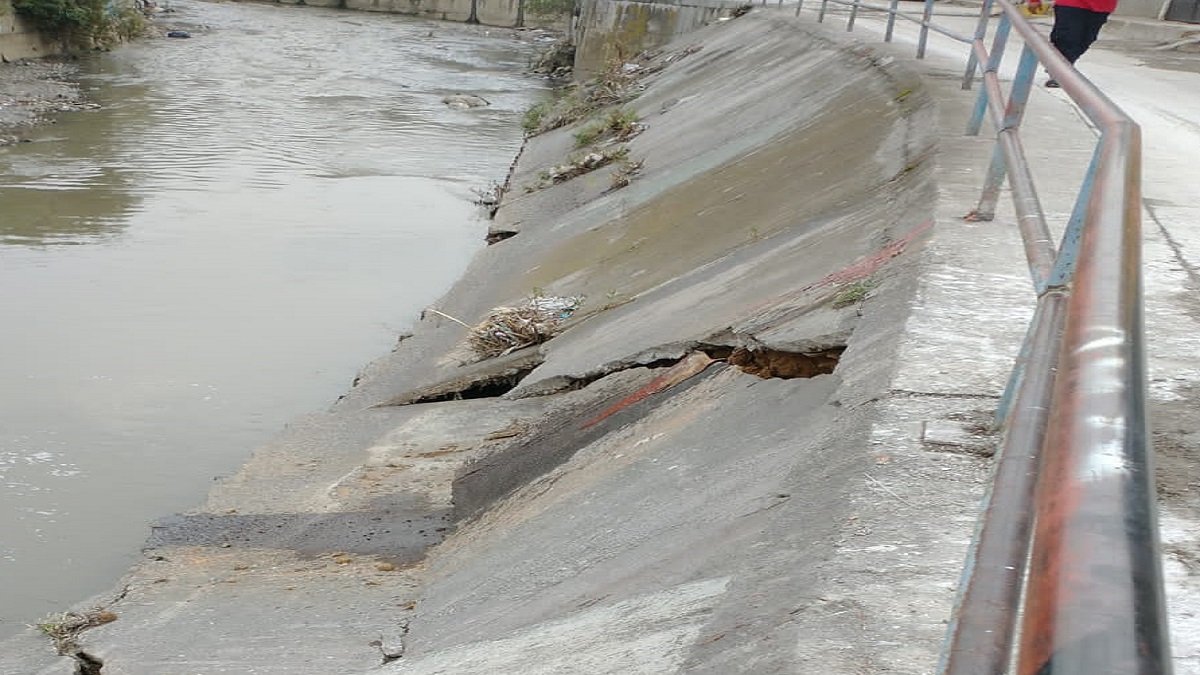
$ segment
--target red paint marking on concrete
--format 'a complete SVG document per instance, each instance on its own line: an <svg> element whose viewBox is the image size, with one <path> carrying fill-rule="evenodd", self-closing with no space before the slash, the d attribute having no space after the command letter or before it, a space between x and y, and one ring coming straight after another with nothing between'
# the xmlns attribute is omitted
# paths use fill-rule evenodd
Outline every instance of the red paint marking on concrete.
<svg viewBox="0 0 1200 675"><path fill-rule="evenodd" d="M702 352L693 352L669 369L666 373L656 378L649 383L604 411L596 417L582 425L580 430L596 424L619 411L644 399L678 384L705 370L715 360Z"/></svg>
<svg viewBox="0 0 1200 675"><path fill-rule="evenodd" d="M893 258L903 253L909 243L920 234L932 226L932 221L928 221L918 226L902 237L893 241L876 253L849 266L831 274L803 289L808 290L823 286L846 283L859 280L872 274Z"/></svg>
<svg viewBox="0 0 1200 675"><path fill-rule="evenodd" d="M808 292L820 287L854 281L870 275L891 258L898 256L917 235L932 226L932 220L915 228L900 239L894 241L869 258L861 260L808 286L769 298L748 308L745 316L754 316L765 310L775 309L787 303L795 304L804 301Z"/></svg>

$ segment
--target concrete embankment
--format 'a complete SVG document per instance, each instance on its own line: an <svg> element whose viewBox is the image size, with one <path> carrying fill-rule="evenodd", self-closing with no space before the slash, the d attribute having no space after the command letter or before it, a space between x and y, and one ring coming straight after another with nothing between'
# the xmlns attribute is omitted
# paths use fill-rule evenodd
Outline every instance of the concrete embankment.
<svg viewBox="0 0 1200 675"><path fill-rule="evenodd" d="M919 457L901 467L898 448L883 447L872 421L888 392L938 194L933 180L938 122L928 87L891 58L780 14L754 12L675 41L645 65L627 104L645 128L624 142L631 165L618 162L556 184L546 173L568 161L588 120L529 139L491 229L504 237L478 254L465 276L388 356L371 365L334 409L299 420L237 473L216 485L203 509L159 523L142 564L113 593L80 606L102 605L118 617L63 644L76 660L58 658L32 631L8 643L0 660L3 673L70 673L77 662L102 673L439 673L928 672L935 661L970 518L957 518L950 549L855 547L874 527L866 516L913 505L886 487L936 464ZM533 293L588 298L556 338L506 356L472 362L459 319L473 324L495 306L514 305ZM984 460L956 455L936 467L941 492L931 502L956 513L976 494ZM907 568L899 574L879 570L884 559ZM626 187L612 173L633 173Z"/></svg>

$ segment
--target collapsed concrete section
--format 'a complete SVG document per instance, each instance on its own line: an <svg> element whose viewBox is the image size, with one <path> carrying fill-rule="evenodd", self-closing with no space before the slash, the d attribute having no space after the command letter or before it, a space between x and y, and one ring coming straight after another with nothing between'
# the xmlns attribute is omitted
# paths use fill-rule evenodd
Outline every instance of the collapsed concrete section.
<svg viewBox="0 0 1200 675"><path fill-rule="evenodd" d="M635 97L623 103L641 128L621 139L639 170L614 181L619 165L605 164L562 181L543 181L542 174L599 138L580 133L596 116L529 139L495 215L495 229L509 234L479 253L465 277L391 354L370 366L332 411L300 421L215 489L201 511L159 523L148 554L107 608L122 619L93 629L78 641L103 673L160 673L180 664L206 664L196 672L328 673L382 669L396 673L928 672L936 656L971 515L950 526L951 551L854 546L871 528L865 515L912 505L887 484L930 469L926 460L898 467L899 446L883 448L872 422L889 393L896 354L937 199L932 177L938 121L924 84L891 59L780 15L750 13L679 40L645 64ZM466 325L498 307L540 294L587 299L547 341L483 361L466 349ZM971 453L953 455L938 477L937 507L969 512L987 459ZM880 572L883 559L906 573Z"/></svg>

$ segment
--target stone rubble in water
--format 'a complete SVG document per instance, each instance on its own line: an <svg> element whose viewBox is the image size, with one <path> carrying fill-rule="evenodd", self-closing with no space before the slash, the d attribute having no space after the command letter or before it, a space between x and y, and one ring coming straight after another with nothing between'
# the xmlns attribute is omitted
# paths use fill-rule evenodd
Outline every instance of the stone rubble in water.
<svg viewBox="0 0 1200 675"><path fill-rule="evenodd" d="M478 107L490 106L490 102L483 98L476 95L457 93L443 97L442 102L452 109L461 110Z"/></svg>
<svg viewBox="0 0 1200 675"><path fill-rule="evenodd" d="M21 141L32 127L53 121L47 116L53 113L98 108L97 104L84 102L78 84L72 81L77 70L74 65L51 59L37 59L0 64L0 147Z"/></svg>

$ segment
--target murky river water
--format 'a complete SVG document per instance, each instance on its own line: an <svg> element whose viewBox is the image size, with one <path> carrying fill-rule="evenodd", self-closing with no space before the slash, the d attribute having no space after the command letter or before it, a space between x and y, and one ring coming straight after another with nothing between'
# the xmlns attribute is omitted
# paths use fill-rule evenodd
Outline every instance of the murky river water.
<svg viewBox="0 0 1200 675"><path fill-rule="evenodd" d="M155 40L96 57L84 64L83 83L100 110L66 114L27 143L0 150L0 510L0 637L110 587L133 561L153 519L198 505L214 476L231 472L292 417L325 407L347 388L359 367L388 350L399 333L460 274L484 235L472 192L502 178L520 145L520 113L545 92L542 83L521 74L533 51L507 32L391 16L284 6L184 2L175 18L207 25L190 40ZM483 95L492 106L459 112L442 105L442 95L460 91Z"/></svg>

